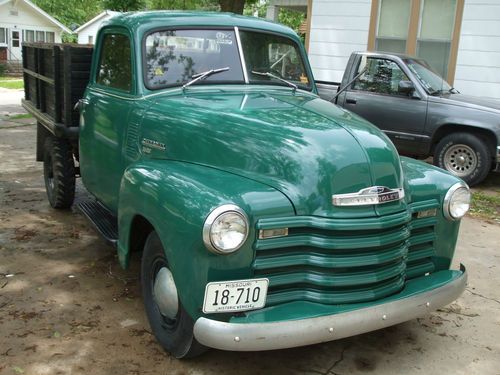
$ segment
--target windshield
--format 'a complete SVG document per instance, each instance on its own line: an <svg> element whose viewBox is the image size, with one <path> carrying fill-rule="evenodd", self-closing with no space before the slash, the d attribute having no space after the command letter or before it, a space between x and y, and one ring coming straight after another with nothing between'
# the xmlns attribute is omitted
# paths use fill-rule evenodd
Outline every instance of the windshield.
<svg viewBox="0 0 500 375"><path fill-rule="evenodd" d="M432 69L426 62L422 60L410 59L404 59L408 67L413 73L422 85L427 92L432 95L435 94L439 94L443 92L448 92L452 89L450 85L438 74L432 70Z"/></svg>
<svg viewBox="0 0 500 375"><path fill-rule="evenodd" d="M250 83L260 83L265 82L271 84L281 85L285 84L269 75L256 74L251 72L269 73L280 78L291 82L299 87L307 90L311 89L311 84L304 66L298 46L295 42L287 38L272 34L258 32L240 31L240 37L247 70Z"/></svg>
<svg viewBox="0 0 500 375"><path fill-rule="evenodd" d="M210 75L198 80L193 84L228 83L244 83L245 79L239 53L236 35L234 29L226 30L203 29L189 30L166 30L153 32L146 37L144 49L145 69L145 85L150 89L158 89L167 87L184 85L206 71L228 68L215 74ZM291 82L301 88L310 90L312 85L304 66L299 47L293 40L273 34L245 31L240 30L241 42L249 83L263 83L291 87L286 81ZM268 75L259 75L251 72L272 73Z"/></svg>
<svg viewBox="0 0 500 375"><path fill-rule="evenodd" d="M233 30L198 30L173 30L153 32L147 36L145 43L146 75L146 86L151 89L180 85L187 82L198 74L214 69L225 67L230 68L218 74L212 75L198 83L211 82L244 82L244 78L238 52L235 34Z"/></svg>

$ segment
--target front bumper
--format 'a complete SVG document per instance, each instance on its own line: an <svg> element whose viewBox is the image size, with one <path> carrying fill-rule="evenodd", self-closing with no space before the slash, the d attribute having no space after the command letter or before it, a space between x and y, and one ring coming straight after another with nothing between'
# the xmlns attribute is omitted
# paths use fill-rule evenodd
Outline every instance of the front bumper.
<svg viewBox="0 0 500 375"><path fill-rule="evenodd" d="M465 290L467 279L467 274L465 267L461 265L461 275L446 284L431 290L408 297L372 306L337 314L306 319L261 323L232 323L216 321L202 317L195 322L194 329L194 335L197 341L206 346L223 350L240 351L254 351L280 349L314 344L343 338L383 328L413 319L440 308L456 300Z"/></svg>

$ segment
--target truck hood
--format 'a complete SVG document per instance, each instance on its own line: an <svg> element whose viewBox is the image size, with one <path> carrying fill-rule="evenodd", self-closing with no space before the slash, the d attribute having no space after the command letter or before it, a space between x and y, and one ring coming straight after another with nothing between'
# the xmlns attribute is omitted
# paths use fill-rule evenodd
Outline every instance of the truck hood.
<svg viewBox="0 0 500 375"><path fill-rule="evenodd" d="M254 89L242 91L193 88L183 94L159 96L154 98L143 120L141 142L159 142L161 147L149 147L147 157L177 160L209 166L261 182L284 193L293 204L297 214L336 217L354 217L380 215L402 209L403 202L393 202L378 206L350 207L333 207L332 194L354 193L364 188L373 186L402 187L402 173L398 153L389 139L374 126L357 116L311 94L298 91L294 94L289 88L258 91Z"/></svg>
<svg viewBox="0 0 500 375"><path fill-rule="evenodd" d="M446 94L440 97L436 97L430 96L428 100L435 102L448 104L471 108L479 110L491 112L495 113L500 114L500 100L491 99L471 96L462 94Z"/></svg>

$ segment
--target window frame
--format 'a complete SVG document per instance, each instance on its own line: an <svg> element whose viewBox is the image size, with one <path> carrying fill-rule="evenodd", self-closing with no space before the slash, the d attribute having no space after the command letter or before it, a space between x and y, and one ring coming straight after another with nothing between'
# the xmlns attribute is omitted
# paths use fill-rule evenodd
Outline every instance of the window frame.
<svg viewBox="0 0 500 375"><path fill-rule="evenodd" d="M134 58L135 54L135 45L134 40L126 28L118 27L109 27L101 29L98 35L97 40L98 42L95 48L95 55L93 59L94 63L92 68L91 77L91 84L96 88L113 93L130 96L135 96L137 92L136 67L136 63ZM103 40L105 36L110 34L115 35L117 34L122 35L128 38L130 45L131 73L131 80L130 91L125 90L109 86L103 85L97 82L97 74L99 70L100 61L103 48Z"/></svg>
<svg viewBox="0 0 500 375"><path fill-rule="evenodd" d="M458 52L460 33L463 21L463 13L465 4L465 0L457 0L454 16L454 24L452 30L451 44L450 48L449 59L447 67L447 76L443 77L452 87L455 76ZM416 57L418 35L421 18L421 8L422 0L411 0L411 9L408 35L405 54ZM367 50L371 52L376 52L376 42L379 19L378 9L379 9L380 0L371 0L370 23L368 33L368 45Z"/></svg>

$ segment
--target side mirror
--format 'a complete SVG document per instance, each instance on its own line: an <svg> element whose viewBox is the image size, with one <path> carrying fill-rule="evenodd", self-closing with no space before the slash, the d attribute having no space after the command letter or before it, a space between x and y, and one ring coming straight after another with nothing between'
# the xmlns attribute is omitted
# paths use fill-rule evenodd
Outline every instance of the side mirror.
<svg viewBox="0 0 500 375"><path fill-rule="evenodd" d="M410 81L403 80L399 82L398 87L398 92L406 95L410 95L415 89L414 84Z"/></svg>

